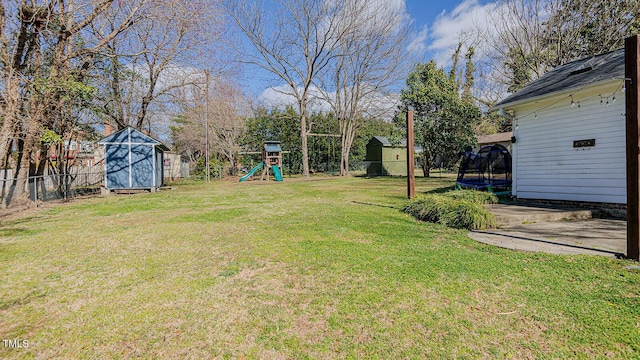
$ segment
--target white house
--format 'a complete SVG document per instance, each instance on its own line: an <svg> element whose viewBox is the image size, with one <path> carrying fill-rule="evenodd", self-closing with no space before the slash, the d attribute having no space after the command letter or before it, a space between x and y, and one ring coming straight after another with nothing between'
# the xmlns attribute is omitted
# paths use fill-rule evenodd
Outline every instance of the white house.
<svg viewBox="0 0 640 360"><path fill-rule="evenodd" d="M554 69L497 104L493 109L513 114L513 135L516 143L512 144L513 170L512 194L521 199L556 200L575 202L588 202L618 204L626 204L626 173L624 72L625 66L624 49L614 51L572 62Z"/></svg>

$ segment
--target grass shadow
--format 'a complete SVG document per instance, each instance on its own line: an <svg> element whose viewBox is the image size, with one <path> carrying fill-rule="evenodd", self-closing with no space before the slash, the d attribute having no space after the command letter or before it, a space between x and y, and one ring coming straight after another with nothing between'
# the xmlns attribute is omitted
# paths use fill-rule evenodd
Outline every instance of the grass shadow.
<svg viewBox="0 0 640 360"><path fill-rule="evenodd" d="M433 189L428 191L421 192L421 193L426 194L441 194L446 193L450 191L455 190L455 185L450 185L452 186L447 186Z"/></svg>
<svg viewBox="0 0 640 360"><path fill-rule="evenodd" d="M364 202L358 201L351 201L352 203L362 205L373 206L387 208L394 209L398 209L400 208L388 205L377 204Z"/></svg>

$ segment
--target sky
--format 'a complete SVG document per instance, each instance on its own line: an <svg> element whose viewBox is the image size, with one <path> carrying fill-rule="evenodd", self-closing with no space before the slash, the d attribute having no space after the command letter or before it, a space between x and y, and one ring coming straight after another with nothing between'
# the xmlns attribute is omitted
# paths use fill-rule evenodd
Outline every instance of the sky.
<svg viewBox="0 0 640 360"><path fill-rule="evenodd" d="M412 39L423 53L422 60L428 61L432 59L444 66L449 64L453 49L458 42L460 34L464 32L475 32L476 27L486 28L487 15L498 5L495 1L479 0L443 0L439 1L417 0L404 0L408 15L412 18L416 38Z"/></svg>
<svg viewBox="0 0 640 360"><path fill-rule="evenodd" d="M435 60L440 66L447 67L451 62L451 55L460 38L460 33L469 32L475 33L476 28L486 28L487 15L497 6L495 0L442 0L438 1L426 0L381 0L385 1L395 1L403 3L412 29L407 48L418 61L425 62ZM246 88L255 95L258 100L266 104L274 102L281 96L268 87L275 87L284 86L284 82L279 84L274 76L255 69L246 69Z"/></svg>

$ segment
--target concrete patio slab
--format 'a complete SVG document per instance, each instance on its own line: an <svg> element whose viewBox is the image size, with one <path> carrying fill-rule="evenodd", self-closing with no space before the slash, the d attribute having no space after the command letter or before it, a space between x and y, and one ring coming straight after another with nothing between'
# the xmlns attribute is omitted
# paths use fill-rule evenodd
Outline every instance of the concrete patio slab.
<svg viewBox="0 0 640 360"><path fill-rule="evenodd" d="M491 210L499 220L501 225L500 229L481 231L473 231L468 234L472 239L484 243L516 250L551 253L556 254L584 254L599 255L620 258L626 253L626 220L591 218L593 214L588 210L516 205L504 205L500 206L490 206Z"/></svg>
<svg viewBox="0 0 640 360"><path fill-rule="evenodd" d="M493 204L485 206L495 215L497 221L500 226L544 222L552 222L566 220L592 219L596 214L597 210L585 209L561 208L548 206L517 204Z"/></svg>

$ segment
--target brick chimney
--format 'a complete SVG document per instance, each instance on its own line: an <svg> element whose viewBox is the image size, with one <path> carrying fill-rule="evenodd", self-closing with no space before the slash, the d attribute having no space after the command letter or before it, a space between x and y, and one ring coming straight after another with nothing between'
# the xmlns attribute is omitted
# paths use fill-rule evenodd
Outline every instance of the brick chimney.
<svg viewBox="0 0 640 360"><path fill-rule="evenodd" d="M107 123L105 125L104 135L107 136L111 135L113 133L113 129L111 125Z"/></svg>

